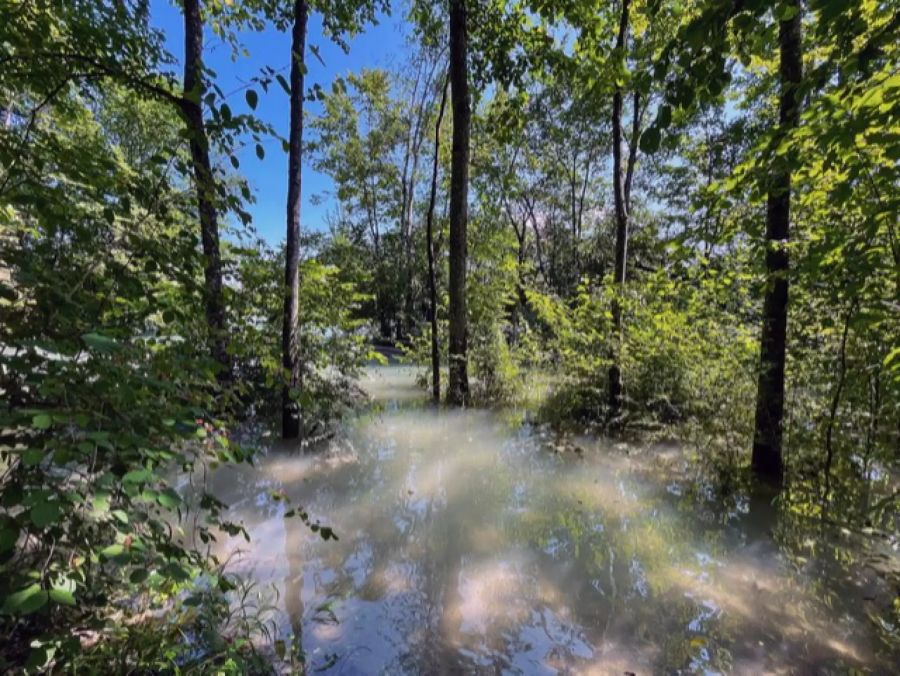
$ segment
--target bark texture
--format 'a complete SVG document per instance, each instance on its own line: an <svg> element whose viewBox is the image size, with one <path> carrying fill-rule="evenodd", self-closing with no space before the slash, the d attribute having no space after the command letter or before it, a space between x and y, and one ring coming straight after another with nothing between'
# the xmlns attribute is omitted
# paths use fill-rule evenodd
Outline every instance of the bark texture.
<svg viewBox="0 0 900 676"><path fill-rule="evenodd" d="M622 150L623 138L622 122L623 106L623 91L621 86L617 84L613 97L612 124L614 208L616 226L614 282L621 293L625 283L628 240L628 200L630 189L630 177L634 167L631 158L635 155L629 150L629 175L625 175ZM612 311L615 335L614 342L618 346L613 350L612 363L608 372L608 402L611 418L618 417L622 407L623 388L618 344L621 338L622 321L620 304L614 300ZM618 31L615 46L617 53L624 53L629 21L630 0L623 0ZM638 121L638 111L634 110L634 118Z"/></svg>
<svg viewBox="0 0 900 676"><path fill-rule="evenodd" d="M784 389L787 319L789 283L788 279L789 261L786 245L789 239L792 152L773 159L767 205L766 236L766 266L767 278L760 345L760 361L753 447L751 465L755 474L766 481L779 484L783 481L782 441L784 412ZM792 0L791 5L797 9L795 15L786 21L781 21L779 29L780 57L779 75L780 85L779 126L776 144L798 124L800 111L797 89L802 77L801 21L801 0Z"/></svg>
<svg viewBox="0 0 900 676"><path fill-rule="evenodd" d="M282 341L282 356L283 368L287 378L282 393L282 436L286 439L298 438L301 430L301 414L296 396L302 383L302 366L300 353L299 298L300 222L302 178L302 151L304 88L304 66L308 11L306 0L295 0L291 47L290 91L289 154L286 239Z"/></svg>
<svg viewBox="0 0 900 676"><path fill-rule="evenodd" d="M434 214L436 202L440 148L440 131L445 111L449 78L443 86L435 128L434 154L428 210L426 220L426 239L428 266L431 344L432 386L432 399L436 402L440 401L441 382L438 319L436 256L434 245Z"/></svg>
<svg viewBox="0 0 900 676"><path fill-rule="evenodd" d="M450 0L449 44L449 68L452 99L453 124L450 197L449 204L449 378L447 396L447 402L453 405L466 405L469 395L469 388L467 370L467 340L468 336L466 294L468 173L470 130L470 100L468 83L467 52L467 9L464 0Z"/></svg>
<svg viewBox="0 0 900 676"><path fill-rule="evenodd" d="M202 112L202 103L205 93L205 85L203 75L203 26L199 0L184 0L185 41L184 92L181 108L188 128L190 149L201 229L201 241L204 258L205 298L205 311L212 357L220 366L219 380L229 380L231 373L230 359L227 348L226 314L223 295L223 280L216 201L216 187L209 156L209 144Z"/></svg>

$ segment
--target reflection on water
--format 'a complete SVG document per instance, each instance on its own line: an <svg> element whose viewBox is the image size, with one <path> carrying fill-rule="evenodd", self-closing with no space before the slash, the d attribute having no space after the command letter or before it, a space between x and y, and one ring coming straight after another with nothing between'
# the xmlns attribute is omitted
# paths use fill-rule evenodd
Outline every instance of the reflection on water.
<svg viewBox="0 0 900 676"><path fill-rule="evenodd" d="M841 673L852 668L889 673L890 656L871 633L861 594L851 588L836 602L820 568L815 577L783 555L771 538L778 519L767 498L703 506L679 478L676 449L626 447L583 437L558 444L547 434L487 411L433 410L405 368L369 370L364 385L385 406L348 424L347 433L316 453L301 455L275 447L255 467L225 468L213 475L214 492L229 504L251 534L251 544L230 540L222 546L245 549L235 559L239 571L278 587L285 616L281 632L301 637L308 665L335 673L749 673ZM284 505L270 496L280 489L315 518L334 527L341 540L324 542L297 519L284 519Z"/></svg>

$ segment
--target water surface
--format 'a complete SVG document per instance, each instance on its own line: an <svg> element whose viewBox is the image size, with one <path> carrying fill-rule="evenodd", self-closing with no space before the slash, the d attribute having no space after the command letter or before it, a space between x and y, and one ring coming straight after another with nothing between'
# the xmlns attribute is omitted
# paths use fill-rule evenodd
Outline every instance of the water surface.
<svg viewBox="0 0 900 676"><path fill-rule="evenodd" d="M658 673L845 673L851 669L891 674L889 663L868 619L866 590L828 578L820 567L784 556L772 537L777 515L767 500L700 500L680 471L684 460L676 447L624 445L586 437L561 440L507 413L432 409L407 368L369 369L363 384L381 406L347 424L347 431L312 454L274 447L254 467L224 468L213 475L214 489L250 531L251 543L231 539L225 546L237 550L231 568L278 589L282 635L299 635L310 669L342 674L403 673L641 674ZM296 518L284 519L284 503L272 497L279 490L337 533L340 540L325 542Z"/></svg>

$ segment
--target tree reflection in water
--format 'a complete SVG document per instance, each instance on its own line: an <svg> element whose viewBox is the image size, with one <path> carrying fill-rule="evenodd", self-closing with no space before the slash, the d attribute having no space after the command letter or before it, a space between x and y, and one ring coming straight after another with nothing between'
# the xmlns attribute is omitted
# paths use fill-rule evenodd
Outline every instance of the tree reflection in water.
<svg viewBox="0 0 900 676"><path fill-rule="evenodd" d="M312 669L333 666L342 673L439 673L443 672L582 673L664 672L813 673L858 669L890 674L900 652L889 625L881 624L895 593L883 575L863 565L866 550L852 533L841 534L817 513L812 517L801 491L779 500L762 491L737 492L724 498L696 477L678 450L670 446L629 446L586 437L560 442L549 433L487 411L437 411L426 404L427 393L415 390L409 370L373 370L374 392L386 405L348 424L346 434L311 455L275 448L253 468L232 468L214 476L215 490L243 520L252 537L251 548L240 560L244 572L284 589L285 633L296 636ZM283 506L268 495L278 488L317 519L334 527L341 540L324 542L296 519L283 519Z"/></svg>

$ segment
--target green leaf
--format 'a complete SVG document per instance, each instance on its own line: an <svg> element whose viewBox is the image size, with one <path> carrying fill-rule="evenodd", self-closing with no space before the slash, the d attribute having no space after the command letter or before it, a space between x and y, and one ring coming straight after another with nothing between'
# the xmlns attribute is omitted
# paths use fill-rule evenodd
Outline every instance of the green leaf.
<svg viewBox="0 0 900 676"><path fill-rule="evenodd" d="M44 501L36 504L30 509L30 517L35 526L39 528L44 528L58 521L60 512L60 503Z"/></svg>
<svg viewBox="0 0 900 676"><path fill-rule="evenodd" d="M45 413L35 415L32 419L32 426L38 429L48 429L52 423L52 419L50 415Z"/></svg>
<svg viewBox="0 0 900 676"><path fill-rule="evenodd" d="M49 593L49 598L57 603L72 606L76 605L76 601L73 592L68 589L60 587L53 587Z"/></svg>
<svg viewBox="0 0 900 676"><path fill-rule="evenodd" d="M108 491L98 491L92 500L94 514L99 515L107 512L110 508L109 495Z"/></svg>
<svg viewBox="0 0 900 676"><path fill-rule="evenodd" d="M180 582L190 579L190 575L188 571L178 563L173 561L167 564L159 572L164 576Z"/></svg>
<svg viewBox="0 0 900 676"><path fill-rule="evenodd" d="M145 468L137 470L133 470L125 474L122 479L123 483L140 483L149 481L153 475L151 471Z"/></svg>
<svg viewBox="0 0 900 676"><path fill-rule="evenodd" d="M257 157L261 160L264 159L265 155L265 151L262 145L260 144L256 144L255 149Z"/></svg>
<svg viewBox="0 0 900 676"><path fill-rule="evenodd" d="M8 596L4 602L3 609L8 612L23 614L29 614L39 609L45 605L49 597L48 592L42 589L39 584L35 583L25 588Z"/></svg>
<svg viewBox="0 0 900 676"><path fill-rule="evenodd" d="M0 530L0 554L13 548L18 540L19 534L19 529L12 523L11 523Z"/></svg>
<svg viewBox="0 0 900 676"><path fill-rule="evenodd" d="M36 466L44 459L44 452L38 449L28 449L23 452L21 456L23 464L27 466Z"/></svg>
<svg viewBox="0 0 900 676"><path fill-rule="evenodd" d="M258 96L256 91L252 89L248 89L245 94L245 98L247 102L251 109L255 110L257 106L258 102Z"/></svg>
<svg viewBox="0 0 900 676"><path fill-rule="evenodd" d="M648 154L653 154L658 150L661 139L660 129L654 126L651 126L641 135L640 144L639 143L641 151Z"/></svg>
<svg viewBox="0 0 900 676"><path fill-rule="evenodd" d="M900 347L896 347L883 359L883 365L886 367L890 366L893 362L897 361L900 362Z"/></svg>
<svg viewBox="0 0 900 676"><path fill-rule="evenodd" d="M181 504L181 498L173 489L168 488L158 495L157 500L161 506L172 510Z"/></svg>
<svg viewBox="0 0 900 676"><path fill-rule="evenodd" d="M775 13L779 21L785 22L790 20L801 10L798 6L791 4L785 3L780 5L776 8Z"/></svg>
<svg viewBox="0 0 900 676"><path fill-rule="evenodd" d="M80 336L89 349L100 352L109 353L115 351L121 347L114 339L97 333L87 333Z"/></svg>
<svg viewBox="0 0 900 676"><path fill-rule="evenodd" d="M330 539L338 540L339 539L331 527L323 526L319 527L319 533L323 540L327 541Z"/></svg>
<svg viewBox="0 0 900 676"><path fill-rule="evenodd" d="M287 81L282 74L276 74L275 77L277 81L284 91L290 96L290 87Z"/></svg>
<svg viewBox="0 0 900 676"><path fill-rule="evenodd" d="M137 568L132 571L129 577L130 583L138 584L146 580L149 576L149 571L144 568Z"/></svg>
<svg viewBox="0 0 900 676"><path fill-rule="evenodd" d="M655 126L660 129L664 129L670 126L672 118L672 110L670 105L664 105L660 107Z"/></svg>
<svg viewBox="0 0 900 676"><path fill-rule="evenodd" d="M118 544L113 544L106 547L99 552L103 557L109 558L113 558L120 555L124 552L124 545L116 543Z"/></svg>

